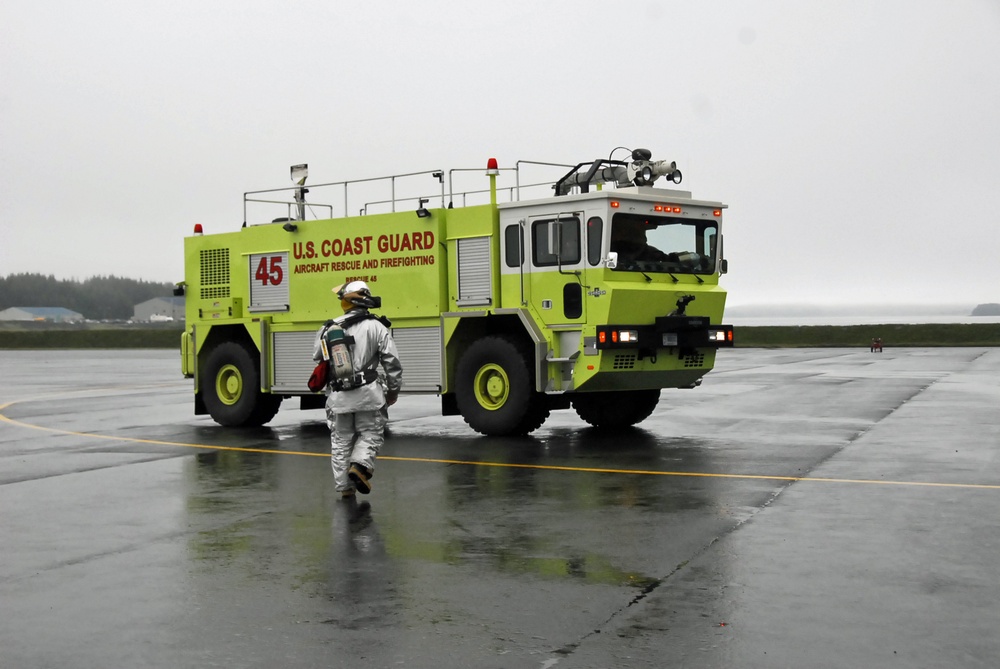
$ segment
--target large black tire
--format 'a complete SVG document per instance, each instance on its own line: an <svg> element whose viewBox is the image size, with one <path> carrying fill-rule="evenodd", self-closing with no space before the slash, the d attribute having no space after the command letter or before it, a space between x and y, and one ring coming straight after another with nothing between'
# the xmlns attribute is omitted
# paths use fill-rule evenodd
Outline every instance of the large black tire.
<svg viewBox="0 0 1000 669"><path fill-rule="evenodd" d="M656 407L660 396L660 389L646 390L582 393L573 398L573 406L579 417L596 428L622 428L632 426L646 419Z"/></svg>
<svg viewBox="0 0 1000 669"><path fill-rule="evenodd" d="M263 425L271 420L278 411L282 397L260 392L260 373L257 353L236 342L224 342L209 352L200 381L200 388L206 409L214 420L221 425L232 427L250 427Z"/></svg>
<svg viewBox="0 0 1000 669"><path fill-rule="evenodd" d="M535 391L529 351L519 346L515 339L507 336L488 336L475 341L460 358L456 372L456 398L459 411L471 428L485 435L501 436L526 434L540 427L550 413L545 398Z"/></svg>

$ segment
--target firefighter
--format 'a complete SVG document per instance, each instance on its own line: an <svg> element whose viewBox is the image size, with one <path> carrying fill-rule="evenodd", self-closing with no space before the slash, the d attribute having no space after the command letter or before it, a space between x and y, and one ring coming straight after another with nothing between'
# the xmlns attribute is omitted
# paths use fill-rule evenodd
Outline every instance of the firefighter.
<svg viewBox="0 0 1000 669"><path fill-rule="evenodd" d="M331 432L331 464L337 491L345 498L353 498L356 491L366 495L370 492L375 460L383 443L388 407L396 402L401 385L402 371L396 348L388 328L389 320L371 314L368 309L380 307L381 300L373 295L364 281L353 281L332 289L340 301L344 314L333 321L343 329L350 347L350 356L356 376L352 387L337 390L332 382L327 385L326 415ZM318 362L323 358L322 340L329 326L325 325L316 335L313 358ZM384 371L384 385L379 380L377 369L380 364Z"/></svg>

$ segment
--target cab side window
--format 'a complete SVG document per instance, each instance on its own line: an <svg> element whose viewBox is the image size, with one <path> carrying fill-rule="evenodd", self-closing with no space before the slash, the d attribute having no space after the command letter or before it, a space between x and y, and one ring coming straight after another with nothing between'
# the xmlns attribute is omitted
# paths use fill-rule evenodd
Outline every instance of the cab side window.
<svg viewBox="0 0 1000 669"><path fill-rule="evenodd" d="M558 219L541 220L533 222L531 227L533 260L535 266L554 266L558 264L569 265L579 263L581 256L581 230L580 219L576 217L565 217Z"/></svg>
<svg viewBox="0 0 1000 669"><path fill-rule="evenodd" d="M515 224L507 227L504 232L505 238L505 262L508 267L517 267L522 264L523 252L523 246L521 236L521 227Z"/></svg>
<svg viewBox="0 0 1000 669"><path fill-rule="evenodd" d="M600 264L602 256L603 220L599 217L591 217L587 222L587 253L588 263L592 266L596 266Z"/></svg>

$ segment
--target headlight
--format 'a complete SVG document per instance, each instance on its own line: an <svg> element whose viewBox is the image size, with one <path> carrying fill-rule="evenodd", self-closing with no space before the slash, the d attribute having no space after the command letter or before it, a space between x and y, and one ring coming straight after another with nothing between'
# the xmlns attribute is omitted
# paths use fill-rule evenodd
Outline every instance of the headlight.
<svg viewBox="0 0 1000 669"><path fill-rule="evenodd" d="M638 341L638 330L614 330L612 333L612 342L629 343L633 343Z"/></svg>
<svg viewBox="0 0 1000 669"><path fill-rule="evenodd" d="M708 340L711 342L715 342L724 343L733 341L732 335L732 331L726 330L719 330L709 329L707 332Z"/></svg>

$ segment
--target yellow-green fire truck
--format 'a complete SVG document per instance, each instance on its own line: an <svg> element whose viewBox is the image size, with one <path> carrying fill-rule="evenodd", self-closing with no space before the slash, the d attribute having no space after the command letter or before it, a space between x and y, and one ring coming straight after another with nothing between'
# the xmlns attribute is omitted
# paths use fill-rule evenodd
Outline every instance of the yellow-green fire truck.
<svg viewBox="0 0 1000 669"><path fill-rule="evenodd" d="M331 288L352 280L364 280L382 301L404 369L402 393L440 395L442 415L461 415L474 430L487 435L527 434L541 426L552 410L574 408L580 417L597 428L638 424L652 413L664 388L695 388L712 368L718 348L733 346L733 326L721 324L726 295L718 279L726 271L721 228L724 203L693 198L690 192L653 186L658 177L677 185L682 177L674 162L653 161L649 150L637 149L623 161L610 158L570 165L522 161L502 171L491 158L478 191L455 192L454 179L470 177L471 170L449 170L439 170L305 187L306 165L292 167L293 187L245 193L243 228L205 235L200 223L185 241L186 328L181 341L182 373L194 380L195 410L226 426L255 426L271 421L283 400L298 396L301 409L323 407L325 396L308 391L314 334L325 321L342 313ZM522 175L535 165L558 169L561 179L547 181L539 197L525 197L541 184L522 184ZM367 201L353 215L351 191L378 183L389 186L389 197ZM247 208L281 207L286 215L247 224ZM331 192L334 204L306 203L306 192ZM513 187L498 186L497 180L514 177ZM403 198L403 180L417 193Z"/></svg>

